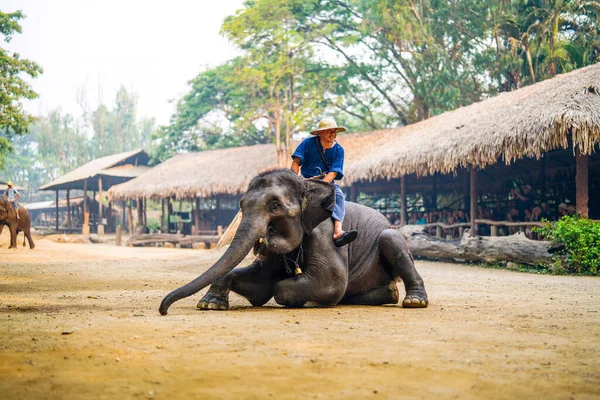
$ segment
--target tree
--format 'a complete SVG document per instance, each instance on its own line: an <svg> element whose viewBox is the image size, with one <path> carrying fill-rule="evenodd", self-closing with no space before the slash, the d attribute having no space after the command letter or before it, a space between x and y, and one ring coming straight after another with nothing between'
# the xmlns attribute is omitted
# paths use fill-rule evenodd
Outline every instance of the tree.
<svg viewBox="0 0 600 400"><path fill-rule="evenodd" d="M23 74L28 75L33 79L43 72L42 68L34 62L21 58L18 53L13 53L0 47L0 169L4 168L7 153L13 150L9 141L15 135L24 135L28 130L29 124L33 121L33 117L24 111L21 103L22 99L35 99L37 95L23 78ZM21 33L21 27L17 21L25 17L20 10L13 13L5 13L0 11L0 32L5 42L9 43L15 33Z"/></svg>

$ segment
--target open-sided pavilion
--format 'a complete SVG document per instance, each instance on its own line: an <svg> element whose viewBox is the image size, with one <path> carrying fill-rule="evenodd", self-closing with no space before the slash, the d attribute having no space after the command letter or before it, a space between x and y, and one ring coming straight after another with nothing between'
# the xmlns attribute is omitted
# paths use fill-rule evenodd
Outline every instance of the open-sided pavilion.
<svg viewBox="0 0 600 400"><path fill-rule="evenodd" d="M66 190L67 212L67 220L68 230L72 228L70 190L83 190L83 213L84 217L83 228L83 233L89 233L89 212L87 196L87 191L93 191L95 200L97 191L99 204L94 214L97 218L98 233L103 233L104 227L102 223L103 215L103 192L113 186L128 181L141 175L152 168L148 166L149 158L147 153L140 149L107 156L93 160L47 184L43 185L39 190L51 190L56 192L55 210L56 216L56 229L59 230L59 190Z"/></svg>

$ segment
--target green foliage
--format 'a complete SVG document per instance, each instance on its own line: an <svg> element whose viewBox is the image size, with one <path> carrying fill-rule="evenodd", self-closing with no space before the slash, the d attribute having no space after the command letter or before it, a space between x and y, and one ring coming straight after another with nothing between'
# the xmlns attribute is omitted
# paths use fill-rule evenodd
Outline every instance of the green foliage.
<svg viewBox="0 0 600 400"><path fill-rule="evenodd" d="M147 223L147 227L150 231L154 231L155 232L162 228L161 227L160 220L159 220L156 218L149 217Z"/></svg>
<svg viewBox="0 0 600 400"><path fill-rule="evenodd" d="M22 135L28 132L29 124L33 121L33 117L24 111L21 103L22 99L35 99L37 95L23 78L23 74L28 75L33 79L43 72L42 68L34 62L21 58L18 53L13 53L0 47L0 169L4 168L7 154L11 152L12 148L10 142L15 135ZM22 32L18 21L24 17L20 10L13 13L4 13L0 11L0 34L5 42L9 43L14 34Z"/></svg>
<svg viewBox="0 0 600 400"><path fill-rule="evenodd" d="M565 247L558 251L557 255L564 256L564 268L570 273L589 275L600 275L600 222L574 216L564 216L558 221L552 223L542 228L535 228L544 238L554 244L563 244ZM560 257L556 257L554 268L559 268L561 263Z"/></svg>

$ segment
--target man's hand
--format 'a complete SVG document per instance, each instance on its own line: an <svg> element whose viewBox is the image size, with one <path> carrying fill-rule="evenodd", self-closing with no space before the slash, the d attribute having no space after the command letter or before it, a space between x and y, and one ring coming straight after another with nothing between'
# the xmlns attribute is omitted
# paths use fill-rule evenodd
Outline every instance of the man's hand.
<svg viewBox="0 0 600 400"><path fill-rule="evenodd" d="M337 175L337 172L328 172L322 180L328 183L332 183Z"/></svg>

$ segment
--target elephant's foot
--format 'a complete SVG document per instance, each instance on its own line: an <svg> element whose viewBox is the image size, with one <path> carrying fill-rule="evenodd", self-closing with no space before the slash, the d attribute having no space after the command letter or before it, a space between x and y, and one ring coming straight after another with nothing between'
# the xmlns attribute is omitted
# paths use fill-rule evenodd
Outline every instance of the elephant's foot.
<svg viewBox="0 0 600 400"><path fill-rule="evenodd" d="M225 310L229 309L228 293L220 293L214 292L210 291L201 299L197 305L197 308L203 310Z"/></svg>
<svg viewBox="0 0 600 400"><path fill-rule="evenodd" d="M402 303L402 307L407 308L426 308L428 305L428 299L427 294L424 288L418 288L420 289L409 290L406 295Z"/></svg>

